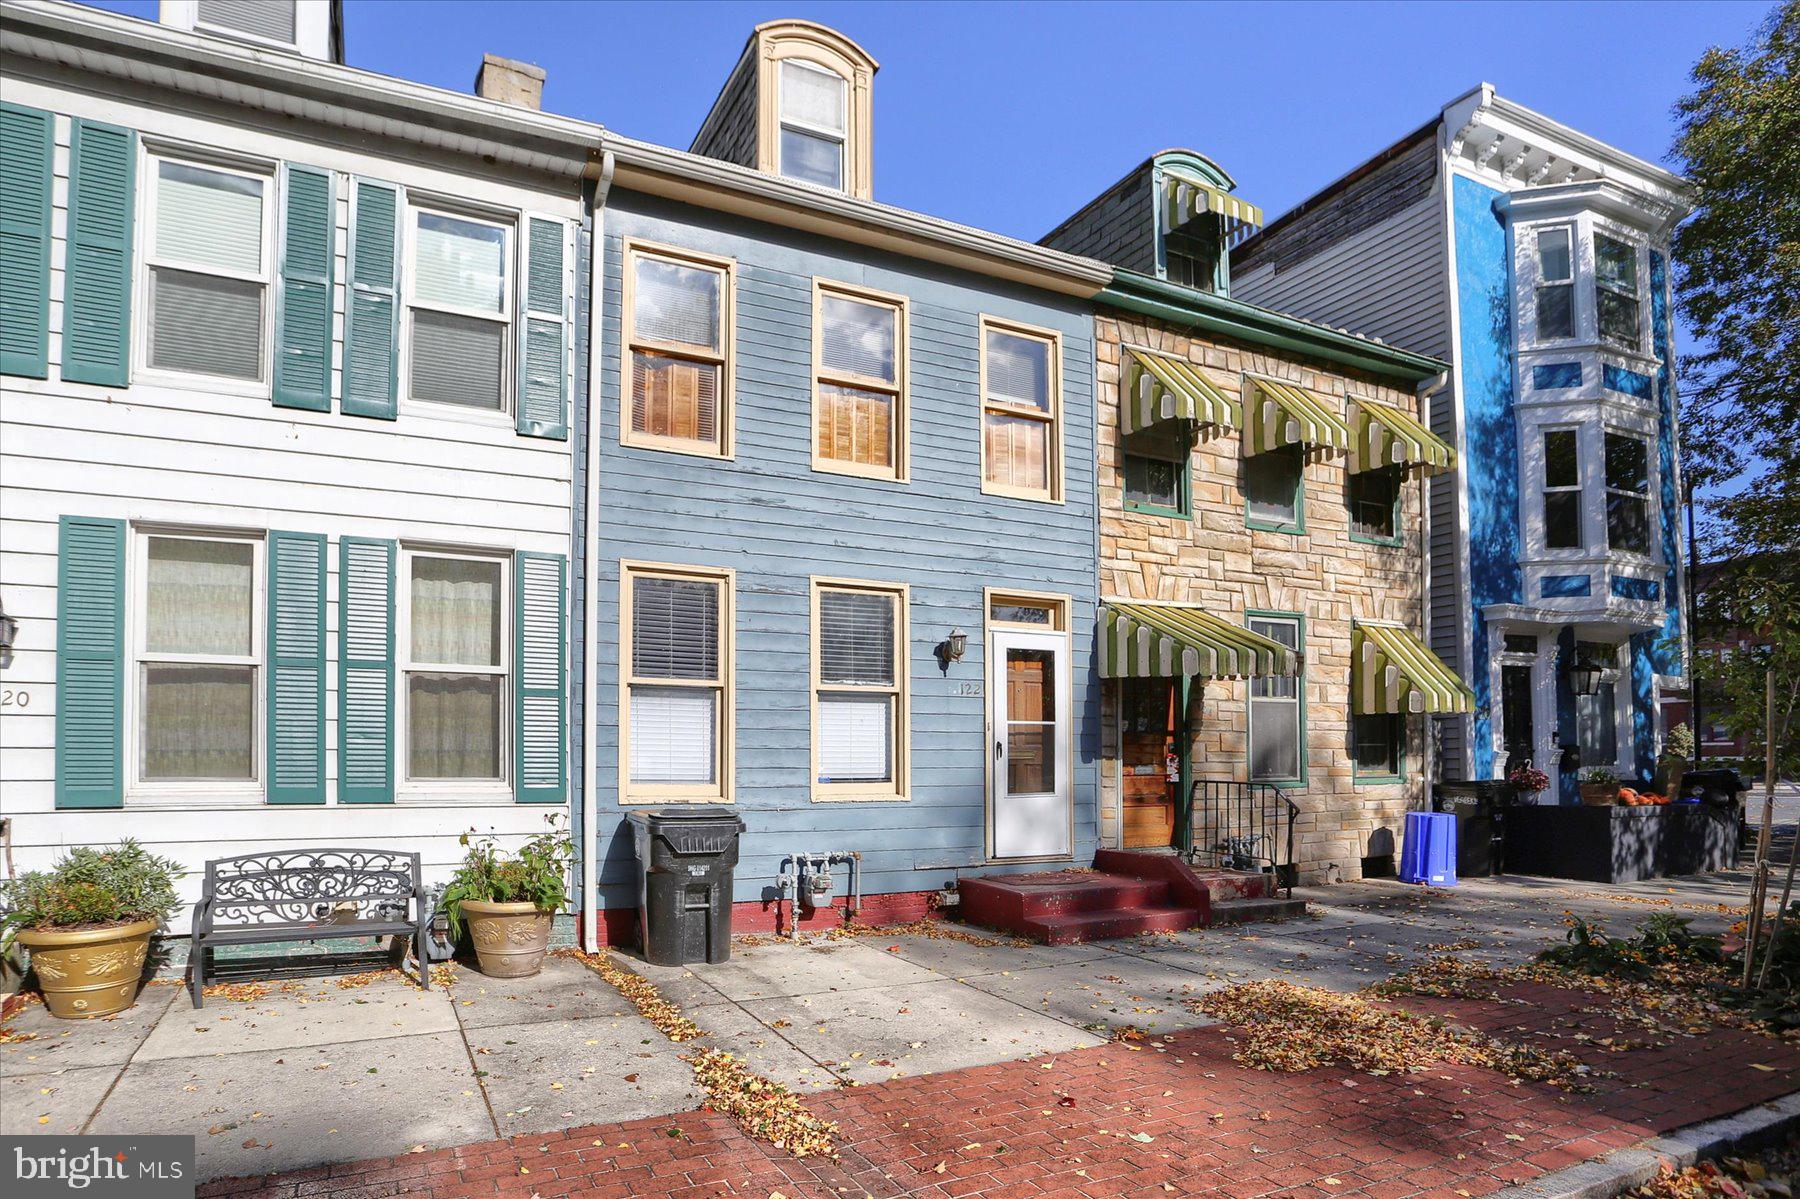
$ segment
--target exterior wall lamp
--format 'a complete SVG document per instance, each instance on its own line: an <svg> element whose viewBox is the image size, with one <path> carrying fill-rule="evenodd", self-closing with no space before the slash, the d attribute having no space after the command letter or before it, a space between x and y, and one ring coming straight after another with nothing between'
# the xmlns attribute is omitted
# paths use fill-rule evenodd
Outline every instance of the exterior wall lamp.
<svg viewBox="0 0 1800 1199"><path fill-rule="evenodd" d="M1575 655L1567 672L1573 694L1581 696L1592 696L1598 693L1602 681L1603 665L1593 660L1584 653Z"/></svg>
<svg viewBox="0 0 1800 1199"><path fill-rule="evenodd" d="M18 624L16 619L5 612L3 601L0 601L0 650L10 650L15 647Z"/></svg>
<svg viewBox="0 0 1800 1199"><path fill-rule="evenodd" d="M959 629L953 629L945 640L936 647L936 652L942 664L946 666L952 662L961 660L966 650L967 634Z"/></svg>

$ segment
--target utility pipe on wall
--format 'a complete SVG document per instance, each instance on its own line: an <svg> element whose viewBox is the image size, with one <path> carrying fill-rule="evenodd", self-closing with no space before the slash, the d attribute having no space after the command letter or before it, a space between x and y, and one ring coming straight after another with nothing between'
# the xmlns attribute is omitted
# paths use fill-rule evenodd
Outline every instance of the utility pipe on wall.
<svg viewBox="0 0 1800 1199"><path fill-rule="evenodd" d="M600 415L599 394L603 352L604 211L615 169L614 153L602 145L602 163L592 202L592 229L590 254L587 393L585 397L585 544L582 548L584 596L583 712L582 809L582 943L587 952L599 951L597 888L598 855L596 779L597 773L596 731L597 721L595 677L597 670L597 557L595 549L599 508L597 480Z"/></svg>

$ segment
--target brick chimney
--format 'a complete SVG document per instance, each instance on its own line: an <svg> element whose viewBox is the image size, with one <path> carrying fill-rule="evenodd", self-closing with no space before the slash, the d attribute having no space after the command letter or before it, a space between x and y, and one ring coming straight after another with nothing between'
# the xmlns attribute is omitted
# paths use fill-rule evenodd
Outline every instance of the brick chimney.
<svg viewBox="0 0 1800 1199"><path fill-rule="evenodd" d="M485 54L474 84L475 94L482 98L532 109L541 109L542 92L546 74L544 69L535 65L490 54Z"/></svg>

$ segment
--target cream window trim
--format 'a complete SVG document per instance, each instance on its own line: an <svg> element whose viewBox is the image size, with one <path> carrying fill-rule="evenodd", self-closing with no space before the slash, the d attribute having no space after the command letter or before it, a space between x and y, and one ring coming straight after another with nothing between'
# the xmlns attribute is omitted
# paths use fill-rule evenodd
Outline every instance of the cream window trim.
<svg viewBox="0 0 1800 1199"><path fill-rule="evenodd" d="M759 32L756 51L759 61L757 76L757 170L780 176L780 149L782 118L780 90L781 62L792 59L839 77L845 84L845 124L842 147L843 194L860 199L871 198L872 79L878 65L850 40L822 27L796 21L779 23L780 27Z"/></svg>
<svg viewBox="0 0 1800 1199"><path fill-rule="evenodd" d="M811 800L815 802L902 802L910 800L911 749L910 662L910 590L907 585L865 580L815 576L811 578L809 678ZM894 682L888 686L868 684L825 684L820 672L821 597L824 592L864 593L892 597L895 602ZM819 781L821 757L820 694L824 692L892 697L893 708L890 719L893 780L886 782L826 783Z"/></svg>
<svg viewBox="0 0 1800 1199"><path fill-rule="evenodd" d="M981 490L985 494L1059 504L1064 502L1064 446L1062 380L1062 335L1056 331L981 314L978 320L979 392L980 414L978 433ZM1004 401L991 401L988 394L989 332L1000 332L1045 342L1049 345L1048 366L1049 412ZM987 448L987 421L990 414L1028 419L1049 425L1047 474L1049 489L1022 488L990 481Z"/></svg>
<svg viewBox="0 0 1800 1199"><path fill-rule="evenodd" d="M1065 632L1069 630L1071 598L1068 594L984 587L984 603L985 623L989 628L1014 629L1041 632ZM1001 606L1015 606L1046 611L1050 616L1047 623L1011 620L995 613Z"/></svg>
<svg viewBox="0 0 1800 1199"><path fill-rule="evenodd" d="M816 278L812 286L812 467L817 471L905 483L910 481L910 308L907 296ZM823 453L820 436L821 390L826 385L838 385L891 396L894 403L890 426L891 466L883 467L834 458ZM824 354L824 299L835 297L893 310L895 317L895 379L891 382L827 366Z"/></svg>
<svg viewBox="0 0 1800 1199"><path fill-rule="evenodd" d="M618 799L621 805L679 802L704 803L734 803L735 787L735 571L731 569L624 560L620 561L619 601L617 751ZM716 584L719 589L718 630L718 680L680 680L636 675L633 648L633 582L643 578L660 578ZM631 702L633 686L688 688L714 691L718 697L715 706L713 783L699 785L634 783L631 778Z"/></svg>
<svg viewBox="0 0 1800 1199"><path fill-rule="evenodd" d="M734 354L734 304L736 260L645 240L627 238L622 246L621 321L619 376L619 423L621 444L646 449L728 460L735 453ZM632 429L634 354L640 350L718 367L715 444L638 432ZM635 325L637 263L645 259L716 272L720 278L719 345L716 349L637 336Z"/></svg>

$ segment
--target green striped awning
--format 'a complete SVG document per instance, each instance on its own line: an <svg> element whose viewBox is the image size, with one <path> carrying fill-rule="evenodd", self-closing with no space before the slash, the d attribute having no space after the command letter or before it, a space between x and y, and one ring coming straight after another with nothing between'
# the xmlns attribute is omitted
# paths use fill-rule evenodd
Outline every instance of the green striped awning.
<svg viewBox="0 0 1800 1199"><path fill-rule="evenodd" d="M1209 678L1299 675L1302 657L1294 650L1190 604L1114 602L1102 605L1099 615L1101 676L1105 678L1140 678L1191 675Z"/></svg>
<svg viewBox="0 0 1800 1199"><path fill-rule="evenodd" d="M1349 468L1352 473L1398 465L1423 467L1426 474L1435 474L1455 467L1455 450L1411 414L1395 406L1367 400L1352 401L1352 437Z"/></svg>
<svg viewBox="0 0 1800 1199"><path fill-rule="evenodd" d="M1165 169L1162 183L1164 199L1162 210L1164 232L1176 228L1200 214L1209 212L1217 214L1231 222L1258 228L1264 223L1261 209L1218 187L1186 174Z"/></svg>
<svg viewBox="0 0 1800 1199"><path fill-rule="evenodd" d="M1132 434L1163 422L1175 420L1235 428L1242 424L1241 405L1237 398L1215 384L1204 372L1184 359L1146 349L1126 347L1121 394L1121 433Z"/></svg>
<svg viewBox="0 0 1800 1199"><path fill-rule="evenodd" d="M1475 707L1471 689L1413 633L1402 625L1377 622L1357 622L1352 629L1352 711L1357 714L1400 713L1471 713Z"/></svg>
<svg viewBox="0 0 1800 1199"><path fill-rule="evenodd" d="M1302 387L1258 376L1250 376L1251 394L1245 434L1245 454L1256 454L1294 444L1349 449L1351 442L1350 426L1336 413L1334 404Z"/></svg>

